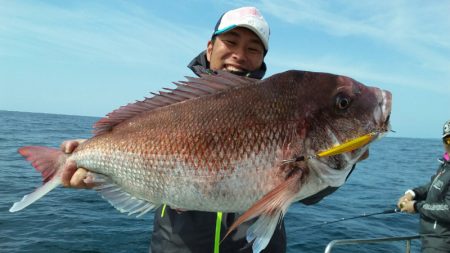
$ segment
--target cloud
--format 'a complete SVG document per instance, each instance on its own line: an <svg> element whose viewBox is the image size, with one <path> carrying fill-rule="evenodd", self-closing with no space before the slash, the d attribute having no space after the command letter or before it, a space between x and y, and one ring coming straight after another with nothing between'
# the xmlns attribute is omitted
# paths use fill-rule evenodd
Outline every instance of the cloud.
<svg viewBox="0 0 450 253"><path fill-rule="evenodd" d="M390 85L398 86L409 89L414 89L425 90L440 94L444 93L450 95L450 84L443 79L439 77L435 80L430 80L428 76L420 77L416 75L407 75L393 71L388 74L386 72L377 70L372 66L368 64L365 65L360 63L357 65L351 63L345 64L338 58L331 56L325 56L321 58L314 58L314 59L302 57L300 63L298 57L294 57L291 55L276 55L278 56L272 57L268 61L268 63L272 68L271 73L282 71L289 69L298 69L312 71L326 72L349 76L361 81L370 82L374 85L392 86Z"/></svg>
<svg viewBox="0 0 450 253"><path fill-rule="evenodd" d="M183 54L191 54L206 44L204 40L207 36L204 31L192 26L173 23L140 6L127 3L117 2L102 5L84 1L82 5L65 5L64 7L40 2L30 2L2 1L0 5L0 46L6 49L0 52L0 56L26 57L32 54L38 54L56 58L64 56L86 60L135 64L156 62L165 59L164 55Z"/></svg>
<svg viewBox="0 0 450 253"><path fill-rule="evenodd" d="M325 56L308 59L306 55L296 55L294 51L289 55L272 55L272 66L307 69L339 73L384 83L390 83L406 87L450 94L449 82L450 76L448 70L450 65L450 19L448 13L450 2L446 1L435 2L424 5L416 1L344 1L346 2L287 0L282 3L269 0L261 0L258 6L265 15L273 16L282 21L307 30L316 31L334 37L348 37L352 41L357 40L374 42L378 45L385 45L386 50L397 54L402 67L392 71L383 66L378 65L374 59L366 64L359 63L356 67L351 58L345 59L341 55L330 52ZM392 57L390 54L384 57Z"/></svg>
<svg viewBox="0 0 450 253"><path fill-rule="evenodd" d="M444 1L429 3L425 5L416 1L347 1L343 2L325 1L301 1L293 0L283 1L283 4L269 0L263 0L260 7L266 15L272 15L286 22L311 29L318 29L334 36L359 36L383 42L393 47L397 50L423 63L426 68L447 72L450 65L450 25L448 11L450 7L450 1Z"/></svg>

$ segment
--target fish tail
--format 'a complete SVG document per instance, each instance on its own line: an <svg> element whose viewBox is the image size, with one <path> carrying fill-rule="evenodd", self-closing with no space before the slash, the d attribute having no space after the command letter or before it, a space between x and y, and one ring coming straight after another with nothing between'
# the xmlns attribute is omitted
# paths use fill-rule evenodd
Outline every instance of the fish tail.
<svg viewBox="0 0 450 253"><path fill-rule="evenodd" d="M16 212L21 210L33 203L61 184L61 173L58 172L63 168L68 156L58 149L39 146L27 146L19 149L18 151L24 158L30 162L35 169L41 173L43 180L43 185L30 194L24 196L19 202L15 202L9 210L11 212Z"/></svg>

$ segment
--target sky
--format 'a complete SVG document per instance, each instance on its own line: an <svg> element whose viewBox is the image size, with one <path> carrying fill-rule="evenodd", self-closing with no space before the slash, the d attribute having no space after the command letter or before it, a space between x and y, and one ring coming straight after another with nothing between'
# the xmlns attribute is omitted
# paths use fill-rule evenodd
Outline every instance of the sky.
<svg viewBox="0 0 450 253"><path fill-rule="evenodd" d="M391 122L394 133L389 133L389 137L440 138L443 124L450 116L450 0L434 1L404 0L382 1L373 0L307 1L300 0L222 1L195 0L189 1L118 1L114 0L96 1L53 1L0 0L0 110L50 113L101 117L123 105L139 100L165 87L174 88L172 82L182 80L194 74L185 66L199 53L204 50L219 17L227 10L244 6L254 6L258 8L270 25L271 33L269 51L265 59L268 69L266 76L292 69L331 73L348 76L362 83L391 91L393 95Z"/></svg>

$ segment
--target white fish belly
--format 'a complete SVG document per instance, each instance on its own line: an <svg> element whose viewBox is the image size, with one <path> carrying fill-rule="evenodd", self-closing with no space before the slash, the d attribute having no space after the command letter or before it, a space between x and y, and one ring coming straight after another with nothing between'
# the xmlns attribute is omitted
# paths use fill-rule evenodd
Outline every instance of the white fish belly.
<svg viewBox="0 0 450 253"><path fill-rule="evenodd" d="M281 182L275 162L275 152L256 155L249 155L246 160L233 162L232 168L221 168L213 170L206 168L196 168L184 162L174 156L153 155L146 157L139 155L117 151L91 151L75 153L73 158L77 163L78 167L83 167L91 171L108 176L125 191L133 196L157 205L162 204L167 204L173 208L180 208L188 210L235 212L245 211L255 202Z"/></svg>

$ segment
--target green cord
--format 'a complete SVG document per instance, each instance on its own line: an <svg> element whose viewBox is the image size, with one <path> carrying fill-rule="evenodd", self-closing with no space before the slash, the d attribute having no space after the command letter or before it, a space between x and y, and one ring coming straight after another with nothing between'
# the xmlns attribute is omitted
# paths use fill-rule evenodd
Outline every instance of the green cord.
<svg viewBox="0 0 450 253"><path fill-rule="evenodd" d="M214 253L219 253L220 235L221 226L222 218L222 212L217 212L216 226L215 237L214 249Z"/></svg>
<svg viewBox="0 0 450 253"><path fill-rule="evenodd" d="M219 253L220 237L221 228L222 216L222 212L217 212L216 225L215 235L214 248L214 253ZM166 205L167 204L164 204L161 213L161 218L165 217L164 216Z"/></svg>
<svg viewBox="0 0 450 253"><path fill-rule="evenodd" d="M161 212L161 218L165 217L164 216L166 205L167 204L164 204Z"/></svg>

